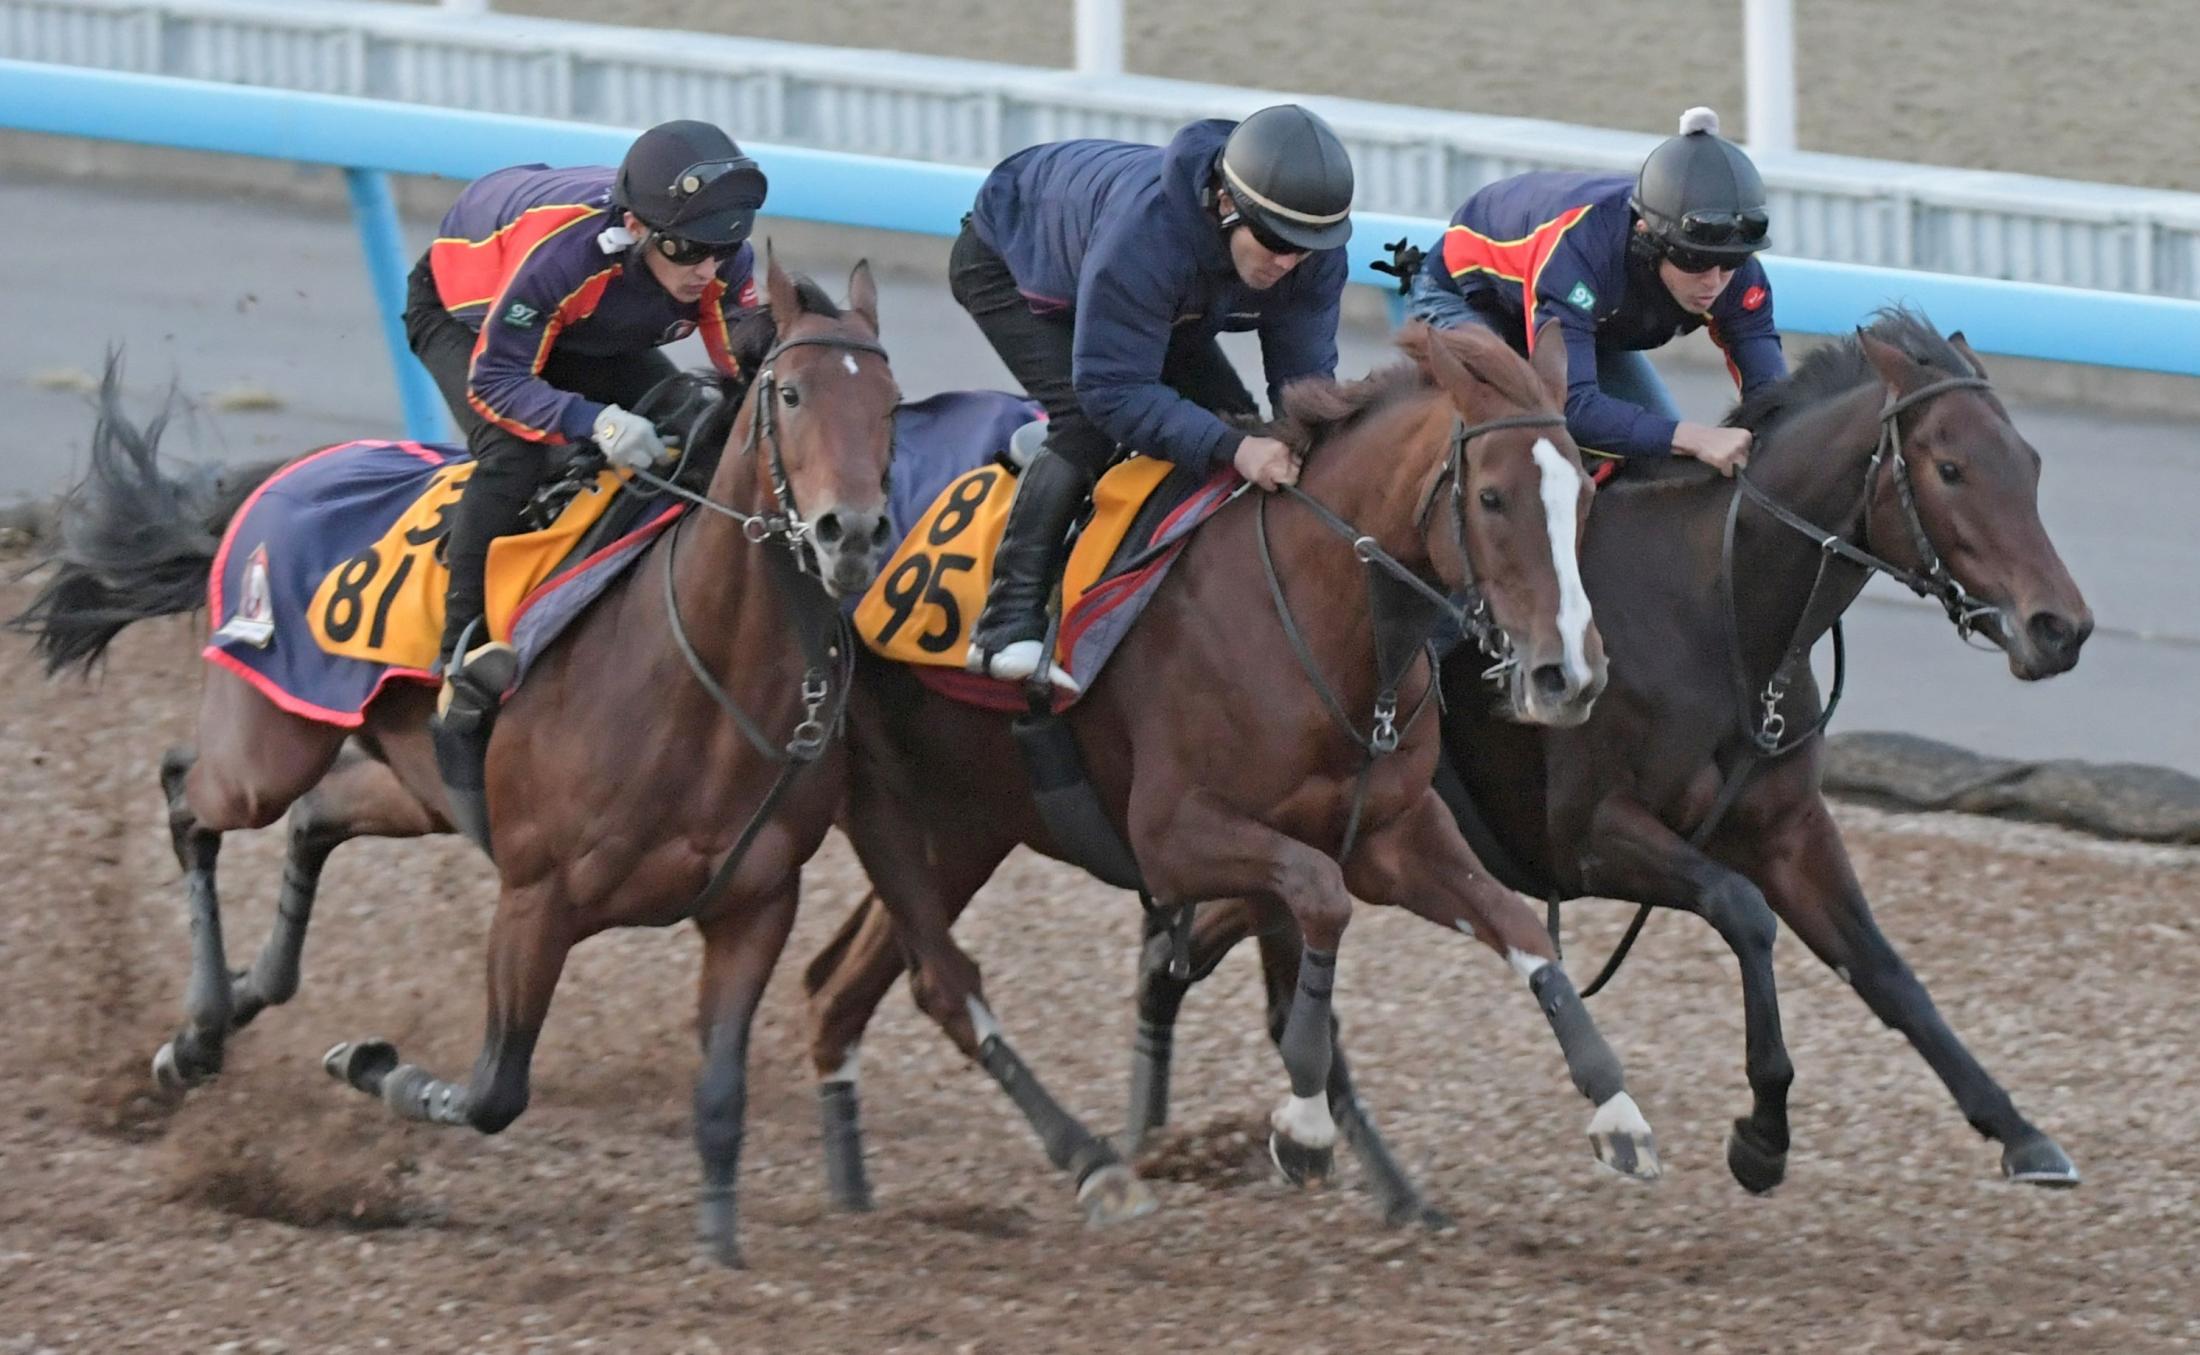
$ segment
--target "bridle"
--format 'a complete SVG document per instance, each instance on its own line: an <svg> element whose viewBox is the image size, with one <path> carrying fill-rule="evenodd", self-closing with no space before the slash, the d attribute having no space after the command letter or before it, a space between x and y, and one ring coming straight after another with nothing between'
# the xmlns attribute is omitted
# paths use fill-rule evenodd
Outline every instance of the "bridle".
<svg viewBox="0 0 2200 1355"><path fill-rule="evenodd" d="M1298 662L1335 723L1365 754L1338 860L1345 861L1355 844L1370 774L1377 758L1398 748L1403 733L1422 714L1437 686L1432 679L1402 725L1398 718L1398 691L1438 621L1448 618L1494 662L1484 676L1493 678L1518 664L1508 636L1495 621L1473 571L1464 503L1464 459L1469 442L1484 434L1510 428L1564 426L1564 416L1556 412L1510 415L1469 425L1455 414L1447 460L1423 494L1414 516L1415 530L1424 534L1438 492L1447 477L1452 481L1452 514L1463 574L1461 593L1448 597L1381 547L1375 539L1293 484L1279 493L1305 505L1327 529L1350 542L1355 556L1367 569L1370 612L1374 622L1378 686L1369 733L1361 733L1326 680L1289 607L1267 538L1268 495L1258 498L1256 538L1274 607Z"/></svg>
<svg viewBox="0 0 2200 1355"><path fill-rule="evenodd" d="M709 671L686 631L675 592L675 561L682 520L668 531L664 554L664 600L672 638L694 677L761 756L782 768L776 780L689 910L698 914L730 880L799 772L821 757L842 723L853 680L855 645L847 615L819 585L823 577L812 542L812 525L801 514L786 468L776 406L779 387L773 362L789 349L810 346L887 356L883 347L869 340L829 335L784 339L765 355L748 397L756 403L739 456L767 455L773 506L763 513L749 514L643 470L633 471L635 479L737 523L744 539L754 545L782 542L786 550L766 552L767 568L789 603L807 663L800 690L805 713L783 745L773 740Z"/></svg>

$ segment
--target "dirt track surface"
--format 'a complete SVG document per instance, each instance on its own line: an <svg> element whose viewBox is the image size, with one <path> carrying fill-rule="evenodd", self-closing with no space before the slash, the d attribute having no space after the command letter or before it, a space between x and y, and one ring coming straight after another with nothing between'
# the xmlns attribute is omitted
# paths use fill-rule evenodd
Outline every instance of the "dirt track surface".
<svg viewBox="0 0 2200 1355"><path fill-rule="evenodd" d="M837 838L810 873L802 922L767 999L752 1058L751 1125L741 1184L749 1271L728 1274L694 1258L690 1213L693 942L685 930L608 935L576 952L545 1037L531 1112L499 1139L402 1124L317 1068L330 1042L378 1033L447 1076L465 1072L479 1036L481 944L493 892L485 866L454 842L346 846L327 871L300 998L235 1038L221 1081L172 1110L148 1095L144 1064L180 1009L187 943L152 770L160 748L190 732L196 637L184 624L126 634L101 689L40 685L17 638L0 643L0 775L11 920L0 953L12 1037L0 1047L0 1352L497 1350L1021 1352L1087 1350L2169 1351L2200 1345L2200 1170L2194 1159L2193 998L2200 972L2200 851L2105 844L2049 829L1845 809L1841 818L1882 919L1976 1052L2087 1172L2075 1194L2011 1188L1920 1060L1792 940L1781 941L1779 973L1797 1076L1790 1180L1768 1199L1744 1195L1722 1164L1726 1123L1746 1108L1735 966L1704 926L1661 917L1596 1013L1659 1135L1668 1178L1640 1189L1597 1172L1581 1135L1588 1116L1528 995L1488 952L1405 917L1362 912L1343 949L1337 1009L1367 1097L1407 1166L1460 1222L1451 1234L1385 1231L1349 1164L1331 1188L1303 1195L1274 1181L1258 1149L1261 1122L1286 1085L1259 1023L1257 969L1248 948L1192 999L1180 1031L1175 1128L1145 1164L1163 1211L1137 1225L1092 1232L1005 1099L895 990L864 1047L863 1087L879 1212L851 1218L823 1207L814 1098L802 1040L799 970L864 887ZM1098 1128L1116 1124L1124 1101L1136 904L1053 865L1019 855L978 901L963 930L1012 1039L1063 1100ZM222 860L232 961L247 961L271 917L280 834L234 835ZM1604 953L1624 917L1617 907L1576 907L1569 940L1578 970Z"/></svg>
<svg viewBox="0 0 2200 1355"><path fill-rule="evenodd" d="M2200 191L2200 157L2193 154L2192 54L2200 47L2200 5L2171 0L1797 0L1798 143L1806 150ZM1126 68L1133 73L1668 133L1682 108L1703 102L1718 107L1730 132L1746 134L1742 21L1738 0L1574 0L1542 6L1511 0L1125 0ZM733 0L492 0L496 10L1063 67L1073 62L1072 0L839 0L829 3Z"/></svg>

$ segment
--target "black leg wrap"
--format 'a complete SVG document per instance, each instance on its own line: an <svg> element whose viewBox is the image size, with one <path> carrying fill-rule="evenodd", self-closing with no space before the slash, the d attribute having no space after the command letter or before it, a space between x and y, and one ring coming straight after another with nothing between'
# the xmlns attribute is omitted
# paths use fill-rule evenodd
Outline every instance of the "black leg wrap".
<svg viewBox="0 0 2200 1355"><path fill-rule="evenodd" d="M1329 1079L1332 1043L1331 1000L1334 984L1336 953L1307 949L1302 954L1294 999L1278 1044L1295 1096L1308 1099L1322 1092Z"/></svg>
<svg viewBox="0 0 2200 1355"><path fill-rule="evenodd" d="M1625 1089L1620 1062L1605 1042L1564 971L1554 964L1538 969L1528 983L1560 1043L1576 1088L1590 1101L1599 1106Z"/></svg>
<svg viewBox="0 0 2200 1355"><path fill-rule="evenodd" d="M830 1200L841 1209L866 1212L874 1206L865 1168L857 1085L849 1081L821 1082L819 1092L826 1179Z"/></svg>
<svg viewBox="0 0 2200 1355"><path fill-rule="evenodd" d="M1067 1172L1080 1186L1095 1170L1121 1162L1111 1147L1094 1136L1060 1106L1030 1072L1018 1055L998 1036L989 1036L980 1046L979 1055L981 1063L1024 1114L1037 1133L1052 1165Z"/></svg>

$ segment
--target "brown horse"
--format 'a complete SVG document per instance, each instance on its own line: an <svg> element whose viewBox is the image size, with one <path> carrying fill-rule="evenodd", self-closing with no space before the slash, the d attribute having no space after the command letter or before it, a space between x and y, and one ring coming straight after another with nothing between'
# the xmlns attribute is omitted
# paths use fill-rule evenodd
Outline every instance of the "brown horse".
<svg viewBox="0 0 2200 1355"><path fill-rule="evenodd" d="M800 869L819 845L841 800L846 759L834 732L847 695L850 650L836 601L866 588L883 558L895 383L877 339L876 289L864 264L851 275L848 312L774 264L767 273L773 345L737 411L706 496L541 658L501 715L488 751L489 832L502 887L489 934L487 1032L468 1084L442 1083L377 1040L337 1046L329 1069L409 1118L498 1133L525 1110L531 1055L570 947L607 928L694 921L704 940L699 1022L706 1056L696 1094L696 1138L703 1162L702 1233L722 1261L738 1263L734 1190L744 1119L746 1050L751 1018L793 921ZM355 754L344 754L347 730L286 713L241 678L209 665L198 724L199 748L172 750L161 768L176 849L186 873L195 957L183 1030L155 1059L163 1080L187 1086L218 1072L228 1031L292 990L315 881L329 850L347 838L448 832L453 820L427 732L432 691L393 685L369 707ZM190 606L153 585L177 569L173 552L162 558L107 559L99 575L65 564L27 620L52 664L91 663L127 621ZM281 924L258 968L233 980L223 953L213 867L223 832L265 826L294 806ZM114 491L115 476L94 477L68 506L67 528L79 539L195 540L201 588L213 543L176 493ZM150 447L124 429L141 482L157 481Z"/></svg>
<svg viewBox="0 0 2200 1355"><path fill-rule="evenodd" d="M1752 1114L1736 1121L1727 1149L1731 1173L1750 1191L1768 1191L1784 1178L1792 1065L1782 1042L1771 955L1779 918L1853 987L1880 1020L1907 1036L1947 1085L1971 1125L2003 1145L2002 1171L2012 1181L2074 1186L2078 1172L2054 1141L2029 1123L1942 1020L1922 985L1875 924L1820 791L1823 703L1803 657L1861 591L1876 559L1943 602L1961 632L1979 631L2001 646L2016 677L2037 681L2073 667L2093 619L2037 516L2038 455L2014 428L1960 334L1944 342L1920 315L1889 310L1851 341L1810 356L1790 379L1742 403L1729 420L1757 434L1746 487L1684 467L1616 480L1603 489L1584 547L1583 574L1615 660L1613 683L1586 724L1570 729L1525 729L1494 714L1471 664L1447 663L1446 751L1472 798L1449 795L1483 858L1513 887L1555 899L1594 895L1695 912L1716 927L1741 962ZM1131 1123L1133 1139L1165 1119L1171 1028L1188 985L1167 973L1165 943L1150 942L1142 970ZM1296 976L1298 941L1278 919L1246 901L1203 908L1192 935L1193 975L1205 975L1248 933L1260 934L1273 1024ZM1371 1130L1358 1140L1386 1208L1418 1199Z"/></svg>
<svg viewBox="0 0 2200 1355"><path fill-rule="evenodd" d="M1400 341L1415 360L1348 387L1312 382L1289 393L1283 435L1305 455L1301 499L1245 494L1203 526L1090 692L1067 715L1108 818L1130 847L1147 890L1166 906L1253 892L1276 902L1301 928L1309 948L1279 1040L1292 1091L1272 1117L1271 1153L1295 1180L1326 1174L1337 1129L1322 1091L1332 1072L1330 997L1352 896L1397 906L1483 942L1517 969L1551 1022L1577 1086L1597 1107L1589 1128L1597 1156L1619 1171L1648 1179L1658 1172L1650 1130L1624 1089L1620 1066L1574 995L1547 934L1520 898L1489 880L1431 788L1439 735L1424 711L1434 678L1423 629L1404 640L1393 724L1377 674L1387 636L1360 575L1385 563L1448 591L1477 590L1493 625L1483 640L1505 656L1507 705L1521 718L1558 725L1581 720L1603 684L1603 654L1576 576L1576 533L1592 492L1557 411L1565 388L1563 344L1543 343L1534 370L1479 330L1444 335L1415 326ZM878 891L807 970L832 1192L843 1206L868 1204L855 1119L854 1059L861 1030L908 955L918 1002L1017 1102L1096 1220L1141 1213L1153 1199L1109 1147L1057 1106L1010 1047L983 996L976 964L948 935L953 919L1018 843L1068 859L1040 818L1006 718L937 696L904 668L865 658L850 713L851 789L843 824Z"/></svg>

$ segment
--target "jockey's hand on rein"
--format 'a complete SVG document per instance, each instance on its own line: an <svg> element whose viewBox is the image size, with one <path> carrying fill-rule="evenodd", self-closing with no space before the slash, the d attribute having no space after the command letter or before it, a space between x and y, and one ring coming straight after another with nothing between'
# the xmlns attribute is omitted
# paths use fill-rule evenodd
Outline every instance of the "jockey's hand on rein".
<svg viewBox="0 0 2200 1355"><path fill-rule="evenodd" d="M1262 489L1271 491L1296 482L1299 468L1296 459L1285 444L1276 439L1256 436L1244 438L1233 457L1233 465L1242 477Z"/></svg>
<svg viewBox="0 0 2200 1355"><path fill-rule="evenodd" d="M651 422L616 405L607 405L597 417L592 436L608 462L615 466L632 469L645 469L654 465L665 453L664 445Z"/></svg>

